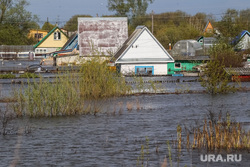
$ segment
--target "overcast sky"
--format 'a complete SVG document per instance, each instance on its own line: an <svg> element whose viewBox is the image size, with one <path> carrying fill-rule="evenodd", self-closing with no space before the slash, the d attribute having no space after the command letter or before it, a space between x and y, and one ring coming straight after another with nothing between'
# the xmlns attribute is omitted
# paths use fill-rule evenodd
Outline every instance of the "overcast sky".
<svg viewBox="0 0 250 167"><path fill-rule="evenodd" d="M94 16L99 15L99 16L103 15L107 15L114 14L114 12L110 12L107 8L108 0L28 0L30 3L27 10L37 15L40 19L42 25L46 21L48 16L50 22L54 24L59 21L59 26L63 26L73 15L80 14L86 14ZM154 0L153 4L149 4L148 12L149 14L152 10L156 13L170 12L173 11L180 10L192 15L193 15L199 12L203 12L207 14L215 14L216 18L220 19L222 14L229 8L239 10L246 9L250 8L250 0Z"/></svg>

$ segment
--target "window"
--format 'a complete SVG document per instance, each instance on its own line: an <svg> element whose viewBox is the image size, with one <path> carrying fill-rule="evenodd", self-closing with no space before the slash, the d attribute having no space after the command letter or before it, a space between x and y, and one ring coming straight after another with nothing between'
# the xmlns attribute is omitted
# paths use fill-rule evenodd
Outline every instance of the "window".
<svg viewBox="0 0 250 167"><path fill-rule="evenodd" d="M58 30L57 32L54 32L54 40L61 40L61 34Z"/></svg>
<svg viewBox="0 0 250 167"><path fill-rule="evenodd" d="M136 66L135 69L135 74L138 75L154 75L154 67L152 66Z"/></svg>
<svg viewBox="0 0 250 167"><path fill-rule="evenodd" d="M35 38L43 38L43 34L41 33L35 33Z"/></svg>
<svg viewBox="0 0 250 167"><path fill-rule="evenodd" d="M181 63L175 63L175 68L180 69L181 67Z"/></svg>

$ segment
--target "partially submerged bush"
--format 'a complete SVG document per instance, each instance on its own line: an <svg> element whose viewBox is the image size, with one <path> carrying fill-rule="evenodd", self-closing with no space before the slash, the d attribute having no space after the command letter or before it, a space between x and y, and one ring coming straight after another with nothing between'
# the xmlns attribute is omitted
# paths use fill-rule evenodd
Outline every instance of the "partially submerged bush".
<svg viewBox="0 0 250 167"><path fill-rule="evenodd" d="M0 79L12 79L16 77L14 74L0 74Z"/></svg>
<svg viewBox="0 0 250 167"><path fill-rule="evenodd" d="M211 59L207 62L205 67L201 70L203 70L203 75L201 78L201 85L206 88L207 92L213 94L223 93L234 92L237 90L236 87L236 83L230 84L229 83L231 80L230 75L225 71L225 67L241 67L242 65L242 56L238 55L233 51L232 47L227 44L223 43L219 43L215 45L210 49L210 55Z"/></svg>
<svg viewBox="0 0 250 167"><path fill-rule="evenodd" d="M38 78L39 76L34 73L25 73L23 74L22 74L18 77L21 78Z"/></svg>
<svg viewBox="0 0 250 167"><path fill-rule="evenodd" d="M80 71L81 77L79 78L79 82L81 97L85 98L90 99L94 98L95 99L108 97L124 95L130 91L130 88L126 85L125 80L124 78L120 76L117 72L109 68L106 61L104 61L97 57L96 57L92 59L92 60L84 62Z"/></svg>
<svg viewBox="0 0 250 167"><path fill-rule="evenodd" d="M54 81L50 82L46 80L41 77L39 81L34 80L29 80L27 88L23 85L19 91L16 90L14 95L17 99L17 103L13 106L15 111L18 116L43 117L70 115L81 114L86 112L84 108L85 101L91 99L97 99L110 97L123 95L129 92L129 88L125 82L124 78L120 77L116 72L109 70L106 63L102 63L97 57L91 60L82 64L82 69L78 75L71 73L67 73L61 76L56 77Z"/></svg>

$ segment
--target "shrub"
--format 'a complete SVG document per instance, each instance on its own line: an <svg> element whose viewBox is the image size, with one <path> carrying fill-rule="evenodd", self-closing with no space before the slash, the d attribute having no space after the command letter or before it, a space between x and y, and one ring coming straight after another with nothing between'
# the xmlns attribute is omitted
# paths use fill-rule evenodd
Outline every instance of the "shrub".
<svg viewBox="0 0 250 167"><path fill-rule="evenodd" d="M22 74L18 77L23 78L38 78L39 76L34 73L25 73L23 74Z"/></svg>
<svg viewBox="0 0 250 167"><path fill-rule="evenodd" d="M14 74L0 74L0 79L12 79L16 77Z"/></svg>
<svg viewBox="0 0 250 167"><path fill-rule="evenodd" d="M85 101L92 99L97 99L123 95L129 92L129 88L125 82L124 78L120 77L116 72L109 70L109 69L104 61L102 64L99 58L95 58L91 60L82 64L82 67L79 74L70 73L66 73L63 75L58 76L51 82L40 77L39 81L33 79L33 83L30 79L26 88L23 84L21 89L15 91L14 95L17 99L17 103L13 106L15 111L18 116L41 117L45 117L60 116L81 114L86 113L86 110L84 109Z"/></svg>

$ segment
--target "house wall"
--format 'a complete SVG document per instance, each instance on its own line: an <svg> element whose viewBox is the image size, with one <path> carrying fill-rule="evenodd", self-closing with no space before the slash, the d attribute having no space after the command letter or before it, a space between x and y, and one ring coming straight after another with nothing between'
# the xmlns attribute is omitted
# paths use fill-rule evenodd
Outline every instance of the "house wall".
<svg viewBox="0 0 250 167"><path fill-rule="evenodd" d="M38 38L39 39L36 38L39 42L41 39L42 41L42 37L43 38L49 33L47 31L41 30L30 30L29 34L28 35L29 38L32 38L30 37L35 38L35 35L36 34L42 34L41 38Z"/></svg>
<svg viewBox="0 0 250 167"><path fill-rule="evenodd" d="M242 48L240 49L245 50L250 49L250 36L246 34L245 36L244 34L244 36L237 45L237 47Z"/></svg>
<svg viewBox="0 0 250 167"><path fill-rule="evenodd" d="M133 59L154 58L155 60L163 58L167 58L166 53L167 52L164 52L163 48L161 49L159 45L152 37L147 31L144 31L139 37L133 44L131 48L125 53L124 60L127 59Z"/></svg>
<svg viewBox="0 0 250 167"><path fill-rule="evenodd" d="M165 64L125 64L121 65L120 70L121 73L125 75L134 74L135 74L135 67L138 66L136 67L141 66L145 67L148 66L153 66L154 70L154 75L167 75L168 73L168 65L167 63Z"/></svg>
<svg viewBox="0 0 250 167"><path fill-rule="evenodd" d="M61 47L57 47L53 48L53 47L48 48L44 47L39 47L35 49L35 53L38 54L44 54L54 52L60 50Z"/></svg>
<svg viewBox="0 0 250 167"><path fill-rule="evenodd" d="M182 71L186 71L190 72L193 71L193 67L201 64L203 62L199 61L188 61L182 60L184 61L178 61L177 59L177 61L169 63L168 64L168 75L176 74L174 73L177 72ZM181 67L180 68L176 68L175 65L175 63L180 63L181 65Z"/></svg>
<svg viewBox="0 0 250 167"><path fill-rule="evenodd" d="M107 18L109 17L105 18L78 18L78 24L79 50L80 56L102 55L108 55L106 56L112 55L109 53L115 53L120 46L125 42L128 37L128 27L127 18L123 17Z"/></svg>

